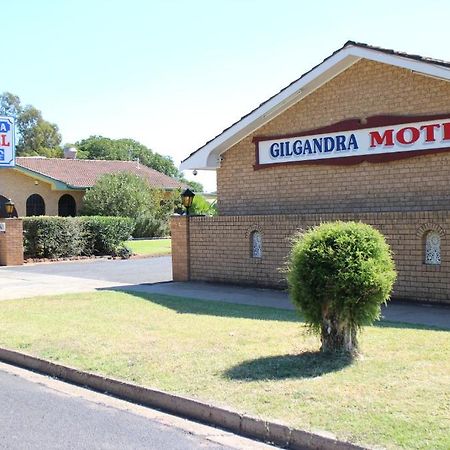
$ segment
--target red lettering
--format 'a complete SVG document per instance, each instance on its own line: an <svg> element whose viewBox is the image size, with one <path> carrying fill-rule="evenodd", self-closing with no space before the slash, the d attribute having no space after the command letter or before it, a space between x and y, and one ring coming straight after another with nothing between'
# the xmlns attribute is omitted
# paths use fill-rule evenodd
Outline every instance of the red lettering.
<svg viewBox="0 0 450 450"><path fill-rule="evenodd" d="M0 146L3 147L9 147L10 145L10 143L6 141L7 137L7 135L5 134L1 134L0 137Z"/></svg>
<svg viewBox="0 0 450 450"><path fill-rule="evenodd" d="M371 141L370 147L373 148L377 146L377 145L392 146L394 145L393 138L393 129L390 129L385 131L382 135L377 131L375 131L369 132Z"/></svg>
<svg viewBox="0 0 450 450"><path fill-rule="evenodd" d="M401 144L408 145L414 143L418 140L420 136L420 130L414 127L406 127L401 129L397 132L396 137L399 143ZM410 133L410 138L408 141L405 136L406 131Z"/></svg>
<svg viewBox="0 0 450 450"><path fill-rule="evenodd" d="M442 124L443 128L443 140L450 140L450 122L449 122Z"/></svg>
<svg viewBox="0 0 450 450"><path fill-rule="evenodd" d="M425 130L425 142L434 142L436 141L435 134L435 129L440 128L440 124L432 124L428 125L424 125L420 127L420 130Z"/></svg>

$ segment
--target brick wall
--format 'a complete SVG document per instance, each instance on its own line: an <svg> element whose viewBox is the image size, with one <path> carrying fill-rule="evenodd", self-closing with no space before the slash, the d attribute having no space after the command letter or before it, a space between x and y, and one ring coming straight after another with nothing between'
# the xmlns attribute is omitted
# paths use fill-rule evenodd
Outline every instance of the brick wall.
<svg viewBox="0 0 450 450"><path fill-rule="evenodd" d="M307 213L412 210L448 210L450 206L450 152L378 164L364 163L350 166L300 165L267 168L255 171L255 146L252 142L253 137L295 133L328 125L345 119L366 117L383 114L402 115L424 115L450 112L450 83L419 75L409 71L380 63L363 60L354 65L228 150L223 156L223 160L217 172L218 180L218 206L221 215Z"/></svg>
<svg viewBox="0 0 450 450"><path fill-rule="evenodd" d="M255 170L255 147L252 137L290 134L326 126L349 118L364 118L376 115L425 115L450 113L450 83L413 73L408 70L365 60L361 60L235 145L223 154L223 160L217 172L219 217L190 219L190 278L200 280L252 284L271 287L286 287L281 271L290 247L290 238L299 229L330 220L359 220L373 225L385 235L393 250L398 273L394 296L413 300L450 302L450 176L450 153L433 154L390 162L349 165L287 165ZM441 265L424 265L424 239L429 230L438 231L441 237ZM250 257L250 233L255 230L262 232L263 258ZM174 243L173 264L188 263L189 255L184 250L180 259Z"/></svg>
<svg viewBox="0 0 450 450"><path fill-rule="evenodd" d="M172 256L173 254L172 263L173 281L188 281L190 278L190 250L189 245L190 233L189 234L190 226L190 222L186 216L175 216L171 218L171 236Z"/></svg>
<svg viewBox="0 0 450 450"><path fill-rule="evenodd" d="M0 222L6 224L6 232L0 232L0 266L19 265L23 265L23 228L22 219L0 219Z"/></svg>
<svg viewBox="0 0 450 450"><path fill-rule="evenodd" d="M394 297L413 300L450 302L450 242L446 238L450 228L450 212L389 212L350 214L319 214L198 217L190 217L190 279L195 280L225 282L283 288L287 285L281 271L289 251L291 238L297 231L325 221L336 220L360 220L376 227L385 235L393 251L398 275L394 293ZM441 236L441 246L442 262L439 266L425 265L424 237L429 230L437 230ZM251 258L250 234L256 230L262 232L263 258ZM173 244L174 268L187 264L186 252L179 255L180 235L175 227L175 240ZM180 223L176 223L176 227L181 227Z"/></svg>

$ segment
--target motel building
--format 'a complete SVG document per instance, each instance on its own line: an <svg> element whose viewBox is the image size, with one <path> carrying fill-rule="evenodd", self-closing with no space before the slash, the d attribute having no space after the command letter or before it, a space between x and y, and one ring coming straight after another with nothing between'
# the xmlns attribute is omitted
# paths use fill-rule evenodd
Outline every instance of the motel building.
<svg viewBox="0 0 450 450"><path fill-rule="evenodd" d="M282 272L294 233L322 222L341 220L355 220L371 224L385 235L392 248L398 274L393 297L415 301L450 302L450 63L349 41L325 60L225 130L183 161L180 169L217 170L219 216L213 217L175 217L172 222L174 280L197 280L243 284L277 288L287 287Z"/></svg>

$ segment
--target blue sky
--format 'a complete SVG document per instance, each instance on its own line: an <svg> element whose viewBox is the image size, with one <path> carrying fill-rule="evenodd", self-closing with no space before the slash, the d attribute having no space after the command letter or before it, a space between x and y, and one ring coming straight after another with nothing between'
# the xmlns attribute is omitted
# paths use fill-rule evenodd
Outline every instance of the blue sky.
<svg viewBox="0 0 450 450"><path fill-rule="evenodd" d="M63 142L71 142L96 134L114 138L127 137L134 138L160 153L172 156L177 164L194 150L340 47L349 39L409 52L449 60L450 24L450 1L365 1L217 0L118 1L90 0L16 0L1 3L1 13L3 52L0 89L18 94L23 102L32 104L41 110L47 120L57 123L63 136ZM214 174L201 171L195 179L204 183L208 190L215 189Z"/></svg>

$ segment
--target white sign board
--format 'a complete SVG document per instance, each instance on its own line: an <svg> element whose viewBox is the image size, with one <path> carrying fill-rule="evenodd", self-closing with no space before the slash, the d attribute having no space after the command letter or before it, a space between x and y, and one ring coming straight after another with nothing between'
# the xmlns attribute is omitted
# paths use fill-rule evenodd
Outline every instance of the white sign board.
<svg viewBox="0 0 450 450"><path fill-rule="evenodd" d="M269 165L284 163L314 161L353 157L363 157L384 154L427 151L448 148L450 151L450 118L408 123L372 128L331 132L298 136L281 137L273 139L262 138L257 140L257 165Z"/></svg>
<svg viewBox="0 0 450 450"><path fill-rule="evenodd" d="M15 167L15 143L14 138L15 134L14 119L10 117L0 116L0 167Z"/></svg>
<svg viewBox="0 0 450 450"><path fill-rule="evenodd" d="M6 223L2 222L0 222L0 232L4 233L5 231L6 233Z"/></svg>

